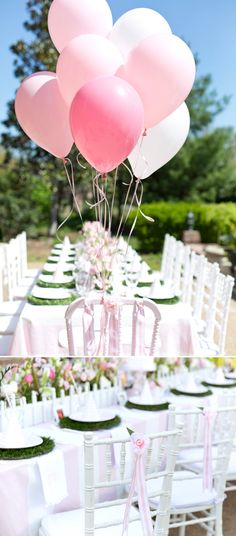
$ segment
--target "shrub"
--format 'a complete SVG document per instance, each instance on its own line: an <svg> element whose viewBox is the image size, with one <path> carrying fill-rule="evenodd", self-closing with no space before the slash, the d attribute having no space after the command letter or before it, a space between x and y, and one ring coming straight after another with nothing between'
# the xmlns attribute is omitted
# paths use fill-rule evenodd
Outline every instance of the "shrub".
<svg viewBox="0 0 236 536"><path fill-rule="evenodd" d="M187 216L189 211L193 211L195 218L194 228L200 231L203 243L217 243L221 235L232 233L236 233L236 204L232 203L209 204L185 202L170 203L168 202L158 202L156 203L142 205L142 211L148 216L154 219L154 223L150 222L140 215L138 217L134 233L138 240L138 250L148 253L160 251L162 248L165 234L168 233L174 236L178 239L182 239L182 234L186 227ZM133 210L130 215L128 222L130 228L137 210Z"/></svg>

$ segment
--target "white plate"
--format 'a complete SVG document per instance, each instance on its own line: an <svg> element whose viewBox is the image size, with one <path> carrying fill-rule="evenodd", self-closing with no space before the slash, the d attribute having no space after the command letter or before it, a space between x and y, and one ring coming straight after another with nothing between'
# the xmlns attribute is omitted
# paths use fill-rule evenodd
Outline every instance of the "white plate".
<svg viewBox="0 0 236 536"><path fill-rule="evenodd" d="M61 244L59 243L57 244L56 245L55 243L54 248L58 249L62 249L64 246L65 245L61 243ZM70 249L74 250L75 248L75 246L71 244L70 247Z"/></svg>
<svg viewBox="0 0 236 536"><path fill-rule="evenodd" d="M51 273L54 273L56 270L58 266L58 263L45 263L43 269ZM61 268L63 272L73 271L74 269L74 264L70 263L63 263L61 267Z"/></svg>
<svg viewBox="0 0 236 536"><path fill-rule="evenodd" d="M153 299L172 299L177 295L170 290L160 288L160 290L158 290L158 295L152 295L151 290L149 287L137 287L137 295L138 293L141 297Z"/></svg>
<svg viewBox="0 0 236 536"><path fill-rule="evenodd" d="M149 402L145 403L147 402L140 401L140 396L129 397L128 401L134 404L143 405L141 406L150 405L158 405L163 404L166 402L158 398L157 399L152 401L151 403Z"/></svg>
<svg viewBox="0 0 236 536"><path fill-rule="evenodd" d="M11 443L6 444L4 440L4 435L2 432L0 435L0 448L3 449L11 449L28 448L38 446L42 444L43 443L43 439L41 437L32 435L25 436L24 441L23 443L19 443L19 445L18 446L14 445Z"/></svg>
<svg viewBox="0 0 236 536"><path fill-rule="evenodd" d="M84 413L82 409L81 411L74 413L70 414L69 417L74 420L76 421L85 422L102 422L113 419L115 418L116 414L108 410L101 410L101 414L99 414L99 420L93 420L92 415L90 420L88 417L84 415Z"/></svg>
<svg viewBox="0 0 236 536"><path fill-rule="evenodd" d="M41 281L45 283L53 283L55 282L53 276L54 275L48 275L40 274L39 279ZM73 281L73 277L71 276L61 275L60 277L60 281L56 281L57 284L71 283Z"/></svg>
<svg viewBox="0 0 236 536"><path fill-rule="evenodd" d="M46 288L35 286L32 291L31 293L33 297L44 299L53 300L70 298L71 297L71 293L67 290L62 288Z"/></svg>
<svg viewBox="0 0 236 536"><path fill-rule="evenodd" d="M55 255L53 256L56 257L54 256L59 256L61 255L61 251L58 249L52 249L51 254ZM76 254L74 250L70 251L70 249L68 253L67 251L67 255L71 257L71 255L75 256L75 254Z"/></svg>

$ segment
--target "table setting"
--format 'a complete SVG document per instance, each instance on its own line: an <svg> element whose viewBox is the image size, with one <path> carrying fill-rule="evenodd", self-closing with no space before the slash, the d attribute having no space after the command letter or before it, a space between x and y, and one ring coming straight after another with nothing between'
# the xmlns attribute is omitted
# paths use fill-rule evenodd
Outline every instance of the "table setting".
<svg viewBox="0 0 236 536"><path fill-rule="evenodd" d="M156 272L152 272L149 267L133 249L122 237L117 241L108 234L98 222L85 222L78 244L72 245L67 236L62 244L54 244L53 248L27 299L16 329L11 347L10 354L21 356L42 354L64 356L68 355L68 345L64 319L67 308L78 297L93 297L118 302L120 298L136 298L142 302L142 298L148 298L156 303L161 315L159 343L161 355L198 355L199 346L197 330L189 307L182 303L180 298L168 284L163 282L160 275ZM146 340L148 339L153 320L147 311L145 319ZM124 319L125 328L131 321L128 317ZM78 355L83 355L79 341L78 343ZM77 340L80 341L80 326L76 334ZM95 322L99 325L100 320L95 318Z"/></svg>
<svg viewBox="0 0 236 536"><path fill-rule="evenodd" d="M118 443L120 438L127 437L128 432L147 434L164 431L167 427L168 409L173 405L179 408L204 407L215 407L224 395L220 389L208 396L203 397L202 392L204 379L209 378L221 381L219 376L234 373L229 360L225 363L225 368L215 366L214 362L197 359L190 364L187 359L183 362L175 358L164 360L165 364L160 360L135 359L131 360L109 359L100 360L44 358L36 358L33 362L29 359L18 365L10 364L1 372L0 435L0 482L1 504L0 523L5 536L37 536L41 520L46 515L83 507L83 463L84 433L89 431L94 433L97 438L115 438L114 448L109 450L110 470L114 475L121 453ZM9 505L9 498L17 505L16 512L21 511L21 516L12 518ZM116 496L114 490L105 493L101 491L97 496L100 501ZM97 458L95 466L101 477L103 469ZM173 391L175 387L179 389L178 395ZM132 456L129 449L126 456ZM7 516L11 517L10 524Z"/></svg>

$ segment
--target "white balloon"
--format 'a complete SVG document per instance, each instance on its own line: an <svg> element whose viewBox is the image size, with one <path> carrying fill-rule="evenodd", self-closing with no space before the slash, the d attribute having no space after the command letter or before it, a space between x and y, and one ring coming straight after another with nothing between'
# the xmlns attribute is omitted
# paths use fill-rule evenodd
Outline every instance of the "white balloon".
<svg viewBox="0 0 236 536"><path fill-rule="evenodd" d="M138 8L129 11L124 14L116 21L110 34L109 38L120 50L124 58L128 57L129 52L138 45L140 41L151 35L158 33L172 33L169 24L164 18L164 17L154 10L146 8Z"/></svg>
<svg viewBox="0 0 236 536"><path fill-rule="evenodd" d="M138 143L131 153L128 158L132 168L134 175L138 178L144 179L148 177L167 163L176 155L186 141L190 127L190 117L187 105L184 103L166 118L154 127L147 130L147 135L141 137Z"/></svg>

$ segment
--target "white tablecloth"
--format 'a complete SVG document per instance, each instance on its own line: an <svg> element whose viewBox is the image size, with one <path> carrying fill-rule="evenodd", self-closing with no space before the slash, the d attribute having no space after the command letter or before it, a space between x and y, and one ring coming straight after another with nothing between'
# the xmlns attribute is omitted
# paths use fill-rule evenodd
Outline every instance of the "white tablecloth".
<svg viewBox="0 0 236 536"><path fill-rule="evenodd" d="M14 336L10 352L10 356L34 356L38 355L42 356L67 356L68 352L67 348L60 346L58 337L61 330L65 329L65 314L67 306L41 306L26 304L20 317ZM195 323L191 315L191 309L185 304L180 303L173 305L158 305L162 319L160 325L160 339L161 345L159 351L159 355L164 357L169 356L199 356L199 342ZM82 343L82 327L78 335L78 337ZM147 323L147 332L146 336L148 337L148 320ZM66 338L64 338L66 345Z"/></svg>

